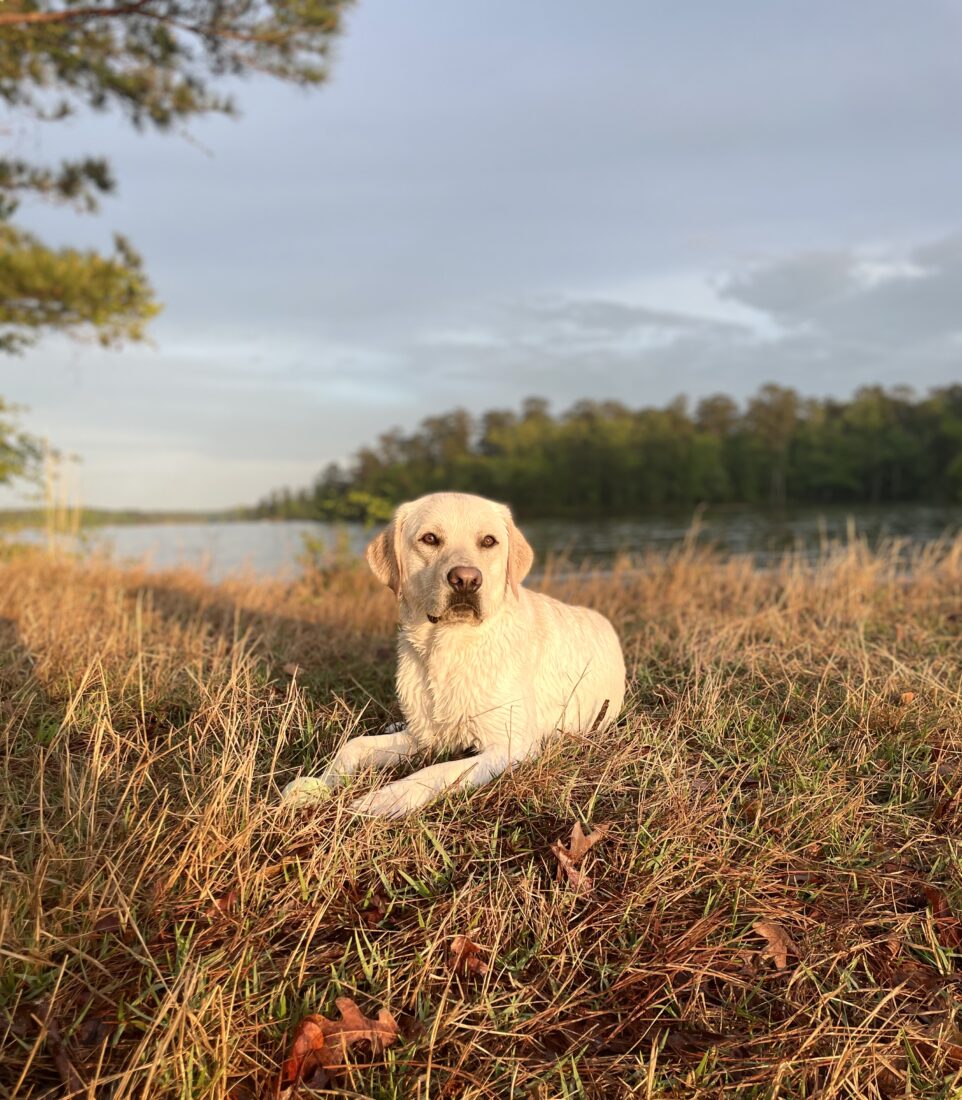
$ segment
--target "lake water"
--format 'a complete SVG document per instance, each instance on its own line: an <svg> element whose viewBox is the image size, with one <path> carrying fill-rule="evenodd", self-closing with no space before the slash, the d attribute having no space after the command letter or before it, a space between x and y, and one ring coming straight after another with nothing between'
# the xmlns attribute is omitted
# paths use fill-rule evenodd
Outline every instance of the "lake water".
<svg viewBox="0 0 962 1100"><path fill-rule="evenodd" d="M846 541L853 532L875 546L884 539L901 538L923 543L962 532L962 506L944 507L909 505L901 507L829 509L807 508L777 513L730 507L706 508L695 517L692 513L641 517L614 521L532 521L521 524L541 560L549 553L563 553L574 561L590 560L603 567L620 551L668 550L689 536L728 553L751 553L762 565L792 548L815 554L827 541ZM157 569L184 564L199 568L214 580L245 570L264 575L297 576L307 539L319 539L332 550L340 545L359 555L376 530L361 525L266 521L262 522L127 525L92 528L73 549L89 552L106 551L119 561L142 561ZM43 541L43 532L22 531L8 537L20 540Z"/></svg>

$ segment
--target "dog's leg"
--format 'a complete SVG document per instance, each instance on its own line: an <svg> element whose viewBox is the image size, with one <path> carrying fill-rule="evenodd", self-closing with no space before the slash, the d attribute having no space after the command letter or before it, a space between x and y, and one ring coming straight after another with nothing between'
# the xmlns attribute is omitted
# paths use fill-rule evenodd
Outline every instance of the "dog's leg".
<svg viewBox="0 0 962 1100"><path fill-rule="evenodd" d="M491 749L472 757L432 765L369 793L351 804L351 810L358 814L388 818L400 817L426 805L445 791L471 788L483 785L535 751L534 745L513 752L508 749Z"/></svg>
<svg viewBox="0 0 962 1100"><path fill-rule="evenodd" d="M402 728L381 735L356 737L349 740L340 748L320 777L301 777L288 784L282 792L282 803L292 807L308 806L323 801L340 781L370 766L391 766L414 755L416 751L416 741Z"/></svg>

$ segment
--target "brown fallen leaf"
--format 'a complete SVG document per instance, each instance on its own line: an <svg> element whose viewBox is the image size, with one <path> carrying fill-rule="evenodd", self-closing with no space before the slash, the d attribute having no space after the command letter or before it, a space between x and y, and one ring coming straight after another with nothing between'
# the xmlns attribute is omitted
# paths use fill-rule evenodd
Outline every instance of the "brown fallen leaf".
<svg viewBox="0 0 962 1100"><path fill-rule="evenodd" d="M227 1093L227 1100L257 1100L257 1091L255 1086L252 1081L246 1080L242 1080L228 1086Z"/></svg>
<svg viewBox="0 0 962 1100"><path fill-rule="evenodd" d="M586 836L580 822L575 822L567 849L560 839L551 845L551 850L559 861L557 876L559 881L566 875L572 886L579 892L587 892L591 887L591 879L586 873L577 869L577 865L586 853L606 836L610 828L607 824L598 826Z"/></svg>
<svg viewBox="0 0 962 1100"><path fill-rule="evenodd" d="M36 1002L35 1011L30 1011L34 1021L43 1030L45 1041L45 1045L52 1059L67 1093L80 1095L86 1091L86 1085L74 1065L68 1053L57 1022L53 1015L52 1007L47 1000Z"/></svg>
<svg viewBox="0 0 962 1100"><path fill-rule="evenodd" d="M924 1031L908 1032L906 1037L913 1049L926 1062L940 1062L948 1068L957 1069L962 1065L962 1032L952 1024L945 1026L935 1026Z"/></svg>
<svg viewBox="0 0 962 1100"><path fill-rule="evenodd" d="M951 791L958 794L960 789L959 781L962 776L962 764L958 760L937 762L933 769L933 777Z"/></svg>
<svg viewBox="0 0 962 1100"><path fill-rule="evenodd" d="M74 1032L74 1040L82 1047L98 1047L105 1043L113 1033L117 1025L116 1015L106 1012L89 1014Z"/></svg>
<svg viewBox="0 0 962 1100"><path fill-rule="evenodd" d="M345 881L343 890L355 908L360 919L369 927L373 928L378 926L385 919L390 904L389 899L379 890L375 890L368 898L363 890L355 886L349 881Z"/></svg>
<svg viewBox="0 0 962 1100"><path fill-rule="evenodd" d="M371 898L371 904L359 912L361 919L371 928L378 926L386 917L389 904L388 899L383 894L376 892Z"/></svg>
<svg viewBox="0 0 962 1100"><path fill-rule="evenodd" d="M940 827L943 831L947 828L951 828L955 819L959 812L960 800L962 800L962 789L951 797L938 799L934 808L931 819L934 824Z"/></svg>
<svg viewBox="0 0 962 1100"><path fill-rule="evenodd" d="M93 926L93 930L100 935L106 936L108 932L120 932L123 926L120 920L120 913L108 913L100 918L100 920Z"/></svg>
<svg viewBox="0 0 962 1100"><path fill-rule="evenodd" d="M926 742L930 752L930 756L933 764L939 764L944 756L953 749L953 737L949 730L943 729L939 729L928 735Z"/></svg>
<svg viewBox="0 0 962 1100"><path fill-rule="evenodd" d="M464 935L456 935L452 941L449 957L449 962L452 969L457 975L484 975L489 969L488 965L482 958L480 953L484 950Z"/></svg>
<svg viewBox="0 0 962 1100"><path fill-rule="evenodd" d="M721 1033L692 1028L681 1025L675 1025L664 1034L664 1048L674 1054L688 1058L703 1056L707 1051L725 1041L727 1036Z"/></svg>
<svg viewBox="0 0 962 1100"><path fill-rule="evenodd" d="M326 1071L339 1069L345 1065L348 1048L358 1042L368 1042L376 1055L397 1041L399 1032L397 1024L390 1012L382 1008L375 1019L366 1017L351 998L341 997L335 1001L341 1020L331 1020L319 1015L309 1015L302 1020L295 1035L290 1054L282 1066L279 1084L279 1095L284 1096L299 1083L325 1085L329 1079Z"/></svg>
<svg viewBox="0 0 962 1100"><path fill-rule="evenodd" d="M890 980L893 987L902 986L909 995L916 996L928 996L934 991L941 989L945 986L947 980L934 969L910 957L891 970Z"/></svg>
<svg viewBox="0 0 962 1100"><path fill-rule="evenodd" d="M238 888L232 888L224 894L217 896L206 910L204 915L211 920L234 913L239 903L240 895Z"/></svg>
<svg viewBox="0 0 962 1100"><path fill-rule="evenodd" d="M910 691L900 693L899 698L899 702L904 705L912 704L916 696L914 692Z"/></svg>
<svg viewBox="0 0 962 1100"><path fill-rule="evenodd" d="M761 808L761 800L757 797L749 797L739 804L737 814L740 820L747 824L754 823L758 815Z"/></svg>
<svg viewBox="0 0 962 1100"><path fill-rule="evenodd" d="M760 919L753 924L753 930L767 941L768 946L760 953L763 958L771 958L778 970L785 970L788 965L788 954L798 957L798 951L791 938L782 926L773 921L765 919Z"/></svg>
<svg viewBox="0 0 962 1100"><path fill-rule="evenodd" d="M928 904L932 911L933 922L938 933L939 939L943 946L952 949L956 949L962 946L962 924L952 911L945 893L941 889L928 885L923 885L923 893Z"/></svg>

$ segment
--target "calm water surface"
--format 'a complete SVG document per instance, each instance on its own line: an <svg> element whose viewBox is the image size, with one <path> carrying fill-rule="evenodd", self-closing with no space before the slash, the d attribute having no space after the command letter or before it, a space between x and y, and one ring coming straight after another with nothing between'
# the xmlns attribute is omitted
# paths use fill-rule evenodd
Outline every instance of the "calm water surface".
<svg viewBox="0 0 962 1100"><path fill-rule="evenodd" d="M801 509L782 513L762 512L744 508L708 508L693 516L692 512L613 521L578 522L540 520L522 524L541 561L547 553L563 553L574 561L590 560L603 567L620 551L668 550L689 536L728 553L750 553L763 565L791 548L815 554L828 541L845 541L854 533L874 545L886 539L903 538L913 542L927 542L962 532L962 507L905 506L897 508ZM85 552L106 551L118 561L142 561L156 569L185 564L202 569L214 580L243 571L293 577L301 570L306 539L319 540L332 551L339 546L359 554L377 529L352 524L340 525L300 522L242 522L108 526L90 530L74 548ZM43 541L42 532L19 532L14 538Z"/></svg>

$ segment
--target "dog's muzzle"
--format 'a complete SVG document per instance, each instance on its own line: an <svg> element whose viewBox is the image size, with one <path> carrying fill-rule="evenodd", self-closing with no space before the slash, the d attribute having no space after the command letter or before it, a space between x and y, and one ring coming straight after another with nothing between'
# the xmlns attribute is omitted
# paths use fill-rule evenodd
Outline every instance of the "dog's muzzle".
<svg viewBox="0 0 962 1100"><path fill-rule="evenodd" d="M479 597L473 592L455 592L451 594L445 607L439 616L428 613L427 617L430 623L467 621L471 620L480 621L482 617Z"/></svg>

